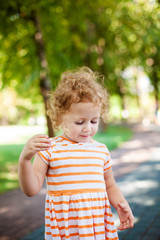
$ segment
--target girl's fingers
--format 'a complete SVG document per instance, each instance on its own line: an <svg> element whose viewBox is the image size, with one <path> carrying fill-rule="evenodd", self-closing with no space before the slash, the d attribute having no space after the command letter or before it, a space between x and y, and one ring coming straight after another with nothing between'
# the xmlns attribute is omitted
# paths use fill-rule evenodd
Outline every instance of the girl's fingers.
<svg viewBox="0 0 160 240"><path fill-rule="evenodd" d="M47 135L37 135L28 140L28 145L31 146L37 146L37 144L44 144L42 143L50 144L51 143L51 139L49 139Z"/></svg>
<svg viewBox="0 0 160 240"><path fill-rule="evenodd" d="M35 135L32 139L32 140L34 143L43 142L51 142L51 139L49 139L48 135Z"/></svg>
<svg viewBox="0 0 160 240"><path fill-rule="evenodd" d="M36 152L45 151L49 149L48 147L48 149L44 148L38 148L37 147Z"/></svg>
<svg viewBox="0 0 160 240"><path fill-rule="evenodd" d="M50 143L36 143L35 146L36 150L37 148L42 149L40 148L48 149L52 146L51 145Z"/></svg>
<svg viewBox="0 0 160 240"><path fill-rule="evenodd" d="M48 139L50 138L46 135L38 135L34 137L32 141L37 147L38 143L39 145L47 143L45 144L51 144L51 139Z"/></svg>
<svg viewBox="0 0 160 240"><path fill-rule="evenodd" d="M118 230L124 230L129 228L130 226L129 222L128 221L124 223L121 223L119 227L118 226Z"/></svg>
<svg viewBox="0 0 160 240"><path fill-rule="evenodd" d="M39 139L35 141L35 144L51 144L51 140L47 139L46 139L42 138L44 139Z"/></svg>
<svg viewBox="0 0 160 240"><path fill-rule="evenodd" d="M120 223L120 227L119 225L118 230L124 230L129 228L133 228L134 224L134 217L130 217L126 222L122 223Z"/></svg>
<svg viewBox="0 0 160 240"><path fill-rule="evenodd" d="M130 217L129 218L129 223L131 228L133 228L134 224L134 217L132 216Z"/></svg>
<svg viewBox="0 0 160 240"><path fill-rule="evenodd" d="M45 134L39 134L37 135L36 135L32 138L49 138L49 136Z"/></svg>
<svg viewBox="0 0 160 240"><path fill-rule="evenodd" d="M38 137L33 140L36 141L41 141L39 142L44 141L52 141L47 137L43 137L45 136L42 137Z"/></svg>

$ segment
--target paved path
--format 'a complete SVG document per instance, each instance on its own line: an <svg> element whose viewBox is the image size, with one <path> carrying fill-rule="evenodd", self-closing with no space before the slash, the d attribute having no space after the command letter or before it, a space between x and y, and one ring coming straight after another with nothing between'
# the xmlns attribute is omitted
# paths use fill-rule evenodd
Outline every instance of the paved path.
<svg viewBox="0 0 160 240"><path fill-rule="evenodd" d="M160 146L153 153L150 159L141 165L131 173L128 174L118 180L118 184L123 193L130 204L134 214L135 218L135 225L133 229L126 230L119 233L120 240L160 240Z"/></svg>
<svg viewBox="0 0 160 240"><path fill-rule="evenodd" d="M131 205L136 219L135 228L120 232L119 233L120 240L160 240L160 188L159 184L160 176L160 130L153 128L145 129L140 126L136 126L133 128L135 133L132 139L124 144L118 149L111 153L114 163L113 169L117 182L125 196ZM29 198L23 195L19 189L0 195L0 240L43 240L44 228L44 211L45 191L45 187L43 187L40 193L36 196L32 198ZM118 221L116 213L114 212L116 224L118 225Z"/></svg>

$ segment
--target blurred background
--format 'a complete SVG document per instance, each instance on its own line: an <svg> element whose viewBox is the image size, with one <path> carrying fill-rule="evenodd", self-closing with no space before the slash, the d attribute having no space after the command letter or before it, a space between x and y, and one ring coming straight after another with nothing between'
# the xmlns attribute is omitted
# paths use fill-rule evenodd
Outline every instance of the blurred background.
<svg viewBox="0 0 160 240"><path fill-rule="evenodd" d="M0 0L0 7L0 203L0 240L16 240L37 228L43 225L45 191L43 187L38 196L31 199L26 198L19 188L18 179L18 161L19 155L28 138L36 134L47 133L51 136L57 134L52 128L50 120L46 115L47 92L55 89L59 81L62 72L76 67L87 66L105 76L104 83L109 93L109 105L108 124L100 124L100 130L94 138L106 144L113 155L115 166L114 170L117 177L129 173L125 178L119 178L119 183L125 183L121 186L129 200L136 218L136 225L129 237L128 232L121 233L121 240L137 239L154 240L159 240L159 231L160 211L158 214L159 204L159 162L160 120L160 0L96 0L92 1L88 0ZM22 240L37 240L43 239L43 229L40 235L25 238ZM124 141L128 141L123 147L119 148ZM138 168L139 164L146 161L146 163Z"/></svg>
<svg viewBox="0 0 160 240"><path fill-rule="evenodd" d="M47 92L56 88L62 72L80 66L87 66L105 76L104 83L108 90L110 102L108 124L112 137L114 132L116 137L118 132L117 127L117 123L134 123L139 122L146 126L153 124L160 124L160 110L159 106L160 92L160 1L152 0L125 0L113 1L107 0L103 1L97 0L92 1L86 0L67 0L63 1L49 0L9 0L7 1L1 0L0 17L0 118L0 148L1 154L0 158L1 170L0 174L1 186L1 192L3 192L18 187L17 176L17 160L20 152L27 138L37 133L48 133L52 137L55 133L46 114L46 110ZM128 138L132 136L132 132L125 132ZM124 130L121 126L119 129L121 137ZM102 133L106 130L106 126L101 126Z"/></svg>

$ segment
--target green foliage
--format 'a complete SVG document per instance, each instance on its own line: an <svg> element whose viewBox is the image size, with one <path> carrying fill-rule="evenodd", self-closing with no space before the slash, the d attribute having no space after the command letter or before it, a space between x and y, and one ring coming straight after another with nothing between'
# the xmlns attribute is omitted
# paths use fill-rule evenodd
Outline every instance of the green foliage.
<svg viewBox="0 0 160 240"><path fill-rule="evenodd" d="M11 0L7 1L1 0L0 19L1 24L0 33L0 59L1 63L0 70L0 89L10 87L14 89L18 95L24 98L29 98L35 103L42 102L40 90L40 78L41 66L47 66L52 88L54 90L58 83L61 73L67 69L79 66L86 65L106 76L105 83L111 95L117 94L123 99L127 95L133 97L137 97L130 91L129 87L122 77L122 73L126 67L133 65L137 66L141 65L150 79L151 84L154 88L156 100L159 100L160 82L160 72L159 68L160 60L159 52L160 48L159 34L160 26L159 22L160 10L160 6L158 1L141 0L135 1L124 0L118 1L103 1L97 0L93 1L85 0L79 0L75 1L71 0L59 1L53 0L41 1L33 0ZM42 34L45 51L46 62L40 62L39 49L36 41L40 36ZM34 19L35 15L40 21L40 33L35 27ZM123 108L123 101L121 101L121 108Z"/></svg>
<svg viewBox="0 0 160 240"><path fill-rule="evenodd" d="M1 94L0 100L0 104L1 108L0 109L0 115L1 123L6 125L8 123L13 124L17 123L22 124L28 124L28 122L29 118L37 116L44 116L44 107L42 97L41 95L37 93L38 94L34 97L30 98L22 96L19 95L13 88L9 87L6 87L1 90L0 96ZM14 84L13 82L10 84ZM32 93L32 88L31 91Z"/></svg>
<svg viewBox="0 0 160 240"><path fill-rule="evenodd" d="M121 99L119 95L112 95L110 98L109 114L109 119L110 121L119 120L121 119L121 114L122 110L121 103Z"/></svg>

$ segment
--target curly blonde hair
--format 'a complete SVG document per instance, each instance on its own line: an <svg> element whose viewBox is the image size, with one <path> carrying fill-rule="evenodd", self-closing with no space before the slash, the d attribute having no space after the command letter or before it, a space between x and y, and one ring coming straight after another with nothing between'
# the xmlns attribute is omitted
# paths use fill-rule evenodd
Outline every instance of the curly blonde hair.
<svg viewBox="0 0 160 240"><path fill-rule="evenodd" d="M55 91L49 94L48 107L47 113L51 119L52 123L54 129L59 130L60 126L62 122L62 117L69 109L72 103L86 102L87 101L94 103L96 105L101 106L101 117L105 123L107 119L108 103L108 95L106 90L99 82L103 77L103 76L93 71L87 67L82 67L71 71L66 71L61 75L61 79Z"/></svg>

